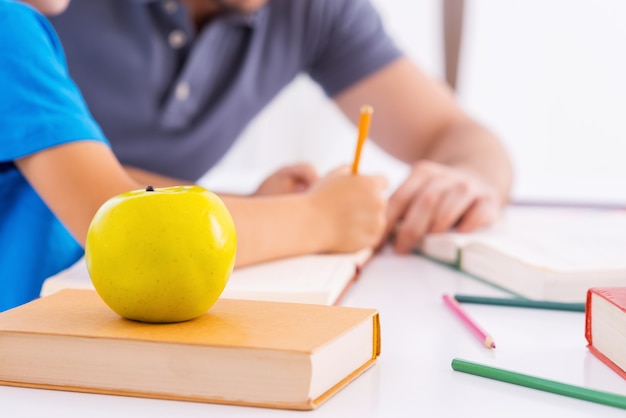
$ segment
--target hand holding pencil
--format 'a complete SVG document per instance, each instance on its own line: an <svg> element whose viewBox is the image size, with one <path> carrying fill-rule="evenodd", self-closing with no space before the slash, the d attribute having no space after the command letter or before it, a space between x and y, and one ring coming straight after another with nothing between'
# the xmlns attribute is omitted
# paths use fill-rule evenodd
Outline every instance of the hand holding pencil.
<svg viewBox="0 0 626 418"><path fill-rule="evenodd" d="M363 106L361 110L361 121L359 125L359 132L352 167L345 165L325 176L313 185L307 195L318 221L314 222L316 230L310 231L316 235L324 234L323 240L326 244L322 251L343 252L355 251L365 248L373 248L379 244L385 231L387 219L387 201L384 191L388 184L387 179L380 175L367 175L359 174L359 166L361 151L368 134L373 109L369 106ZM320 251L317 247L314 251Z"/></svg>

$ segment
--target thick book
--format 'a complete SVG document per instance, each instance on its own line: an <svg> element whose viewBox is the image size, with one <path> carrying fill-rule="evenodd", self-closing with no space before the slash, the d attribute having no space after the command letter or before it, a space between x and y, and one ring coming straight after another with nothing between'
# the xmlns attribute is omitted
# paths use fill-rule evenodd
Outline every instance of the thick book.
<svg viewBox="0 0 626 418"><path fill-rule="evenodd" d="M324 254L306 255L286 258L235 269L232 274L222 295L226 298L276 301L330 305L337 304L353 282L357 279L362 268L372 256L371 248L352 253ZM47 279L42 286L41 296L46 296L66 288L93 289L84 258L67 269Z"/></svg>
<svg viewBox="0 0 626 418"><path fill-rule="evenodd" d="M94 290L66 289L0 314L0 384L49 389L289 409L314 409L374 364L380 353L379 315L375 309L245 300L221 299L204 315L191 321L169 324L149 324L123 319L108 308Z"/></svg>
<svg viewBox="0 0 626 418"><path fill-rule="evenodd" d="M603 287L588 289L585 313L585 335L588 345L588 350L626 380L626 287Z"/></svg>
<svg viewBox="0 0 626 418"><path fill-rule="evenodd" d="M426 237L419 250L428 257L447 263L470 275L483 280L516 295L530 299L585 303L587 289L592 287L609 286L626 286L626 258L623 253L626 246L626 211L573 208L520 207L511 206L506 209L502 218L489 228L473 233L464 234L456 233L433 234Z"/></svg>

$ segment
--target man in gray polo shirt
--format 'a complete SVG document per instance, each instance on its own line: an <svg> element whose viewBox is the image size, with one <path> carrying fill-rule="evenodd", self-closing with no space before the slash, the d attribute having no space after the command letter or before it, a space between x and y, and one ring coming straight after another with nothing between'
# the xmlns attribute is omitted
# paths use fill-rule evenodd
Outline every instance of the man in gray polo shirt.
<svg viewBox="0 0 626 418"><path fill-rule="evenodd" d="M428 78L402 54L385 32L379 17L368 0L85 0L73 2L66 13L52 20L66 50L71 75L79 85L93 113L107 135L118 158L138 181L159 185L195 181L223 157L245 127L286 85L302 72L308 73L354 122L354 110L366 103L374 107L377 119L370 136L386 151L414 166L408 178L390 198L387 211L388 231L395 231L395 249L401 252L409 251L427 232L444 231L454 226L465 232L493 221L506 200L511 182L511 168L507 155L496 138L461 111L447 90ZM293 171L293 176L305 181L313 175Z"/></svg>

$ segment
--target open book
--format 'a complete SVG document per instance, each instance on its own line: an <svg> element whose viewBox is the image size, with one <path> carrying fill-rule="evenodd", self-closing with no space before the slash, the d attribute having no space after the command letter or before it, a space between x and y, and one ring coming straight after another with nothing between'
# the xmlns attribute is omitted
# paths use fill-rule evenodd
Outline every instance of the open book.
<svg viewBox="0 0 626 418"><path fill-rule="evenodd" d="M221 297L239 299L247 299L332 305L336 304L358 275L360 270L372 255L372 249L365 249L354 253L311 255L292 257L241 268L234 270ZM46 296L65 288L93 289L84 258L82 258L71 267L47 279L43 284L41 296Z"/></svg>
<svg viewBox="0 0 626 418"><path fill-rule="evenodd" d="M462 271L520 296L533 299L567 302L585 302L587 290L592 287L605 286L626 286L626 215L625 211L572 208L522 207L510 206L505 212L502 219L490 228L470 234L446 233L429 235L419 250L428 257L453 265Z"/></svg>

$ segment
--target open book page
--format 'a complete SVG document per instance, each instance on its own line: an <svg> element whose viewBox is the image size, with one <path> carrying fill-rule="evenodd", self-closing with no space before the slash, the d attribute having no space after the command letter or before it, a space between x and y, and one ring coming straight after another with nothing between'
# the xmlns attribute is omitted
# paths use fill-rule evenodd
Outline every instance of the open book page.
<svg viewBox="0 0 626 418"><path fill-rule="evenodd" d="M461 267L466 264L467 258L473 253L488 247L508 258L515 259L546 271L565 272L588 270L598 271L603 270L626 269L626 258L623 253L626 248L626 236L620 239L616 237L601 237L597 235L561 237L546 235L542 233L532 236L526 236L522 235L485 237L479 241L474 241L464 244L461 262Z"/></svg>
<svg viewBox="0 0 626 418"><path fill-rule="evenodd" d="M372 255L372 249L366 249L355 253L308 255L278 260L248 267L239 268L234 272L223 293L224 297L243 299L259 299L262 294L264 299L276 301L325 304L330 305L336 303L348 285L356 276L359 270L369 259Z"/></svg>
<svg viewBox="0 0 626 418"><path fill-rule="evenodd" d="M510 207L501 224L490 234L482 236L477 242L543 269L559 271L603 270L626 269L626 258L623 253L626 248L626 213L619 211L610 211L589 209L536 208Z"/></svg>
<svg viewBox="0 0 626 418"><path fill-rule="evenodd" d="M64 270L55 275L50 277L44 281L40 295L41 296L47 296L66 288L81 289L94 289L86 265L84 257L83 257L67 269Z"/></svg>
<svg viewBox="0 0 626 418"><path fill-rule="evenodd" d="M433 234L428 235L417 249L423 254L436 260L451 264L458 265L460 261L461 251L470 244L482 242L486 243L501 239L506 239L524 232L528 225L532 225L536 223L536 214L534 211L516 210L516 208L511 207L504 212L502 217L499 221L488 227L471 233L463 233L449 232Z"/></svg>
<svg viewBox="0 0 626 418"><path fill-rule="evenodd" d="M511 206L505 212L502 219L489 228L471 234L447 233L430 235L424 242L422 249L426 255L448 262L456 262L454 255L461 249L477 248L481 245L491 247L500 252L525 261L539 267L558 270L603 269L626 268L626 258L623 254L626 247L626 213L619 211L610 211L590 209L515 207Z"/></svg>
<svg viewBox="0 0 626 418"><path fill-rule="evenodd" d="M310 255L287 258L234 270L221 297L240 299L250 299L332 305L336 303L346 289L355 278L359 270L372 256L372 249L365 249L354 253ZM65 288L82 288L93 289L84 258L81 258L77 263L45 281L42 288L41 296L46 296Z"/></svg>
<svg viewBox="0 0 626 418"><path fill-rule="evenodd" d="M454 232L433 234L428 235L417 249L420 253L438 261L457 266L460 260L460 250L471 242L478 240L481 235L487 233L487 231L482 231L469 234L452 233Z"/></svg>
<svg viewBox="0 0 626 418"><path fill-rule="evenodd" d="M525 297L558 301L577 302L584 301L586 289L595 285L626 285L626 213L619 211L588 209L520 207L509 207L500 221L490 228L472 234L440 234L428 238L422 248L430 257L447 256L443 261L451 262L452 250L455 246L459 259L455 262L462 271Z"/></svg>

